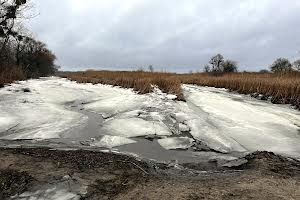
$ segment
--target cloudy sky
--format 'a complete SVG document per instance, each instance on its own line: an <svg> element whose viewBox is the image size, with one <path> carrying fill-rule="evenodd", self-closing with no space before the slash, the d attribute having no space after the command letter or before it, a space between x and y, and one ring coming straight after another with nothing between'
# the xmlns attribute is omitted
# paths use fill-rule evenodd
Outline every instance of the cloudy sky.
<svg viewBox="0 0 300 200"><path fill-rule="evenodd" d="M238 62L241 70L257 70L269 66L276 57L286 57L292 60L300 56L300 11L300 0L183 0L34 0L38 16L28 21L27 25L37 38L45 42L48 46L58 57L57 63L65 70L78 70L87 68L106 69L134 69L152 64L158 70L165 70L185 72L192 70L201 70L210 57L217 53L221 53L227 58Z"/></svg>

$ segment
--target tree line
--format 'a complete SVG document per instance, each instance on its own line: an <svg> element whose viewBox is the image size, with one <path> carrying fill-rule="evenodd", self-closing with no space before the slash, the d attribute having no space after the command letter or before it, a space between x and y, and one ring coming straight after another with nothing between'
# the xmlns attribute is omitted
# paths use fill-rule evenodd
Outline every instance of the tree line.
<svg viewBox="0 0 300 200"><path fill-rule="evenodd" d="M223 55L219 54L217 54L210 59L209 64L207 64L204 68L204 72L213 74L217 74L230 73L238 72L238 65L236 61L230 60L225 60ZM276 73L294 73L292 72L300 71L300 59L299 59L292 63L289 60L285 58L277 58L270 66L270 71L265 69L260 71L260 72L265 73L271 72Z"/></svg>
<svg viewBox="0 0 300 200"><path fill-rule="evenodd" d="M56 56L47 47L44 43L35 39L27 34L22 33L21 24L24 10L28 4L28 0L1 0L0 7L0 50L0 79L5 80L5 82L11 82L18 79L35 78L52 74L56 72L58 68L54 63Z"/></svg>

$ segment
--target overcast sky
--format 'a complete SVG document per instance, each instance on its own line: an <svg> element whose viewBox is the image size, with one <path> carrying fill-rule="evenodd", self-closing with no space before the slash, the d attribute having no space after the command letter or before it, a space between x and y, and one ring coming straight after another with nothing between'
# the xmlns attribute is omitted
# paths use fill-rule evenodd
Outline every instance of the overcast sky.
<svg viewBox="0 0 300 200"><path fill-rule="evenodd" d="M227 58L238 62L241 70L257 70L269 66L276 57L286 57L292 60L300 56L300 0L295 0L34 0L36 4L35 8L40 15L28 21L27 25L37 38L45 42L48 46L58 57L57 63L65 70L76 70L88 68L103 69L135 69L141 66L147 66L151 64L158 70L182 71L201 70L211 57L217 53L221 53Z"/></svg>

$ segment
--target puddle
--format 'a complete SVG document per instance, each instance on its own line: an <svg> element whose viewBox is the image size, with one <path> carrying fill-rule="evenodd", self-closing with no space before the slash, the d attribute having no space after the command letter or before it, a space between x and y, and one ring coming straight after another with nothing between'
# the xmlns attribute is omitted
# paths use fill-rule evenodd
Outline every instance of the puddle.
<svg viewBox="0 0 300 200"><path fill-rule="evenodd" d="M134 138L138 143L128 145L124 145L116 148L121 152L127 152L136 154L143 158L148 158L146 159L154 160L160 162L172 162L180 164L187 163L205 163L209 162L213 158L223 157L221 160L225 157L241 156L237 154L236 155L230 154L225 154L209 151L194 151L190 148L186 150L168 150L162 147L156 140L150 141L145 139L139 138Z"/></svg>

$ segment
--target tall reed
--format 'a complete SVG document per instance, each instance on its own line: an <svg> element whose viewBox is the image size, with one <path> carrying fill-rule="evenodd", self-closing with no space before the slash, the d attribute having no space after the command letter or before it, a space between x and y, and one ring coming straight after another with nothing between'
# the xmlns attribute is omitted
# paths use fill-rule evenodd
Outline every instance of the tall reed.
<svg viewBox="0 0 300 200"><path fill-rule="evenodd" d="M80 72L73 72L63 73L62 76L81 83L88 83L86 82L97 84L97 83L108 84L116 86L120 86L126 88L132 88L142 94L152 92L152 85L156 85L164 92L177 95L177 100L184 100L184 96L182 91L181 84L193 84L201 86L207 86L211 87L224 88L244 94L252 94L254 93L261 94L267 97L271 97L273 103L287 104L291 104L300 108L300 73L298 72L282 74L264 73L235 73L223 74L215 76L207 73L186 74L164 73L155 73L139 71L127 72L101 71L93 71Z"/></svg>

